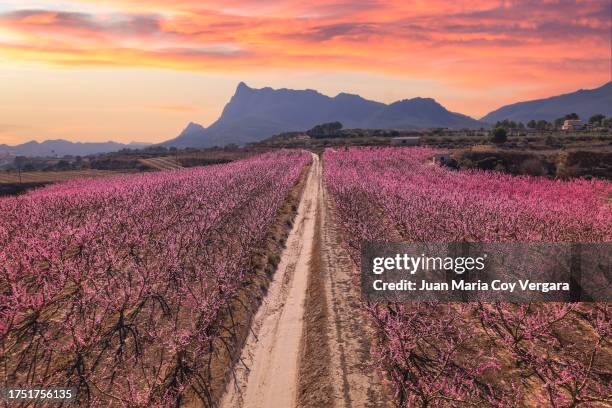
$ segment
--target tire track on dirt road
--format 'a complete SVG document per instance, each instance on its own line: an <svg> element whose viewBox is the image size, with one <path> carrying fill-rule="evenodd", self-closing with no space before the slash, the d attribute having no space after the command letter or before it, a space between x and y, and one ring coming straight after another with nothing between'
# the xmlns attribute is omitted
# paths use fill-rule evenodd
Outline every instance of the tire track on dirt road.
<svg viewBox="0 0 612 408"><path fill-rule="evenodd" d="M324 188L322 187L320 216L322 221L321 236L322 243L321 260L321 269L310 273L320 273L323 277L329 316L327 326L329 346L331 350L331 359L330 364L334 387L334 407L349 408L391 407L390 392L383 384L383 379L370 354L375 336L368 319L360 309L360 291L359 274L353 261L344 247L342 235L335 218L332 204L328 197Z"/></svg>

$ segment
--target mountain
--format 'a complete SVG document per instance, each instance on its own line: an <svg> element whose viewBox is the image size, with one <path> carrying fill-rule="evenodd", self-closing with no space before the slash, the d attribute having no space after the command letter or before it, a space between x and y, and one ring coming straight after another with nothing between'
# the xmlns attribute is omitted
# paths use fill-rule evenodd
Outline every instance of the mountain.
<svg viewBox="0 0 612 408"><path fill-rule="evenodd" d="M484 125L468 116L449 111L433 99L429 98L418 98L399 101L386 106L368 119L368 128L395 128L399 129L408 128L430 128L434 127L461 128L479 128Z"/></svg>
<svg viewBox="0 0 612 408"><path fill-rule="evenodd" d="M117 151L126 148L138 149L146 146L149 144L132 142L133 143L125 144L109 141L110 142L89 143L73 142L59 139L57 140L48 140L41 142L32 141L18 145L12 146L0 144L0 152L5 152L15 156L19 155L24 156L56 156L60 157L66 155L80 156Z"/></svg>
<svg viewBox="0 0 612 408"><path fill-rule="evenodd" d="M368 128L393 129L446 127L453 128L480 128L484 124L467 116L451 112L434 100L427 98L416 98L399 101L388 105L383 103L368 100L353 94L341 93L333 98L312 90L273 89L269 87L258 89L250 88L242 81L238 86L235 93L227 104L218 120L206 128L192 122L174 139L162 144L166 146L189 147L203 147L220 146L232 143L241 144L258 141L278 133L289 131L303 131L321 123L339 121L347 128Z"/></svg>
<svg viewBox="0 0 612 408"><path fill-rule="evenodd" d="M532 119L552 121L569 113L576 113L583 119L587 119L592 115L600 113L608 116L612 116L612 81L598 88L587 90L582 89L572 93L564 94L547 98L516 103L504 106L484 116L481 121L491 123L506 119L517 121L521 121L525 123Z"/></svg>

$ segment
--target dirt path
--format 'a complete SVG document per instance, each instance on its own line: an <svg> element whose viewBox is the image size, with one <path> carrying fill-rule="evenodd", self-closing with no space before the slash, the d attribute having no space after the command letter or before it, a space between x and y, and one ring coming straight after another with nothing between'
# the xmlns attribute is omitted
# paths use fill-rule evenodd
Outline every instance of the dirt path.
<svg viewBox="0 0 612 408"><path fill-rule="evenodd" d="M391 407L388 390L384 388L379 371L374 365L370 352L374 335L365 316L361 312L359 307L360 295L359 276L355 265L342 245L342 238L335 221L332 206L327 197L326 190L322 190L320 215L321 219L321 259L320 268L310 273L320 273L324 285L327 311L326 328L328 335L328 345L331 356L330 367L334 396L333 407L351 408L366 407Z"/></svg>
<svg viewBox="0 0 612 408"><path fill-rule="evenodd" d="M310 259L315 228L316 213L321 191L321 167L317 156L313 156L314 161L304 189L293 228L290 233L278 267L266 297L253 321L252 332L247 339L241 358L249 369L237 367L237 381L230 385L220 406L230 408L294 407L296 403L298 362L303 323L304 306Z"/></svg>
<svg viewBox="0 0 612 408"><path fill-rule="evenodd" d="M236 368L236 376L220 403L222 408L251 408L338 407L347 408L388 406L382 386L369 354L371 334L359 309L359 284L354 281L355 267L340 244L341 240L336 230L323 187L322 166L317 156L313 156L313 162L298 209L296 219L267 295L253 320L252 331L247 340L241 356L243 364Z"/></svg>

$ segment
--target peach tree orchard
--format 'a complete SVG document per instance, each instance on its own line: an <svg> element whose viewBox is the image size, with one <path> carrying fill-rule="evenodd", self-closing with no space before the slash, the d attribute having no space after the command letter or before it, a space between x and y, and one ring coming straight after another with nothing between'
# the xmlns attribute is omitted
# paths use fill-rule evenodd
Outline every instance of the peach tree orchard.
<svg viewBox="0 0 612 408"><path fill-rule="evenodd" d="M606 303L547 303L518 305L509 303L363 303L361 310L373 321L378 333L377 360L391 382L399 404L403 406L492 406L503 407L524 405L562 407L609 405L612 392L612 362L610 305ZM515 177L493 172L471 171L453 171L431 164L429 159L436 151L426 148L366 148L343 150L327 150L324 155L325 180L344 234L346 245L355 263L359 263L361 241L393 241L392 236L414 242L533 242L610 242L612 235L612 210L609 198L612 194L612 183L600 180L559 181L532 177Z"/></svg>
<svg viewBox="0 0 612 408"><path fill-rule="evenodd" d="M211 363L220 348L230 348L234 334L229 304L249 278L252 256L261 245L280 208L310 157L306 152L282 151L228 164L184 170L93 180L80 180L46 187L22 196L0 199L0 371L4 386L33 387L71 386L77 389L79 404L90 406L175 406L183 403L188 392L197 395L205 405L211 406Z"/></svg>

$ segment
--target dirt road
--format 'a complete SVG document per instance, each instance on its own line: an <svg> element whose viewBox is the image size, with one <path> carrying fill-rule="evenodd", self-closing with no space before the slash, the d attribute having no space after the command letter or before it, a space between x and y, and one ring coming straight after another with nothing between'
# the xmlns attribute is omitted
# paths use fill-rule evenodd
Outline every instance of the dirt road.
<svg viewBox="0 0 612 408"><path fill-rule="evenodd" d="M313 162L298 209L296 219L267 295L253 320L252 331L247 340L241 356L242 364L236 368L236 379L230 384L221 402L223 408L329 407L378 407L386 405L379 379L369 361L370 335L358 308L359 287L354 281L354 266L339 244L340 240L330 216L322 179L322 166L318 157L313 155ZM304 324L305 319L313 314L315 308L324 315L313 328ZM320 290L313 291L313 280L320 285ZM324 372L329 374L309 376L303 374Z"/></svg>
<svg viewBox="0 0 612 408"><path fill-rule="evenodd" d="M237 381L230 385L221 405L228 408L291 407L295 406L297 385L298 359L304 311L305 288L307 283L317 207L320 195L321 181L321 167L317 156L313 156L313 162L298 209L296 219L267 295L253 321L252 332L246 342L242 355L242 360L249 369L238 367Z"/></svg>
<svg viewBox="0 0 612 408"><path fill-rule="evenodd" d="M334 401L330 406L346 408L373 407L391 407L389 390L384 388L381 375L374 363L370 352L374 335L367 318L359 309L360 295L359 275L355 264L342 245L342 238L334 217L333 207L327 198L326 191L322 190L320 213L321 221L321 259L319 268L311 270L312 274L319 274L323 282L328 316L324 330L328 333L328 343L331 358L328 363L332 380ZM306 403L302 406L314 407L319 405ZM317 388L321 388L325 384L319 384Z"/></svg>

